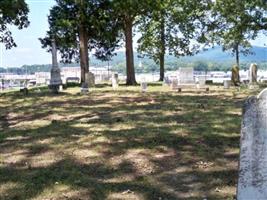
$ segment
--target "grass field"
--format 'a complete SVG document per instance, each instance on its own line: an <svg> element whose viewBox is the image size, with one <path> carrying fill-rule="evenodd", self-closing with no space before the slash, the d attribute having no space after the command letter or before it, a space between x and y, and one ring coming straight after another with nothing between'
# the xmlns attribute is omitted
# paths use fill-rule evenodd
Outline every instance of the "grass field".
<svg viewBox="0 0 267 200"><path fill-rule="evenodd" d="M71 88L58 95L51 95L47 90L33 91L27 96L16 92L0 94L0 200L22 200L27 199L48 200L123 199L158 200L181 199L185 200L194 199L234 199L236 191L239 147L239 137L243 100L252 93L244 88L239 91L235 89L226 90L214 85L209 92L186 91L181 93L172 92L169 88L155 84L150 86L148 93L141 93L139 87L129 87L121 86L116 92L109 87L105 86L92 89L88 95L79 95L79 88Z"/></svg>

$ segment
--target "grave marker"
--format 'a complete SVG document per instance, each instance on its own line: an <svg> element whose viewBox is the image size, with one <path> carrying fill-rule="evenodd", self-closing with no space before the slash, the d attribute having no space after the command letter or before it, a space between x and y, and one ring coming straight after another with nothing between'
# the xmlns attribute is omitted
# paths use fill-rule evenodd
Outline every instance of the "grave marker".
<svg viewBox="0 0 267 200"><path fill-rule="evenodd" d="M147 82L144 81L144 79L141 83L141 90L142 92L146 92L147 90Z"/></svg>
<svg viewBox="0 0 267 200"><path fill-rule="evenodd" d="M89 72L88 75L88 83L89 87L95 87L95 77L93 73L91 72Z"/></svg>
<svg viewBox="0 0 267 200"><path fill-rule="evenodd" d="M188 84L195 84L194 76L193 75L193 70L194 72L193 68L180 68L179 71L179 79L178 83L179 85Z"/></svg>
<svg viewBox="0 0 267 200"><path fill-rule="evenodd" d="M267 199L267 133L267 88L256 97L251 97L245 102L243 110L243 118L241 132L241 139L239 169L239 175L237 193L237 199L240 200L260 200Z"/></svg>
<svg viewBox="0 0 267 200"><path fill-rule="evenodd" d="M51 73L51 77L49 85L49 87L52 91L54 93L58 93L59 89L59 86L63 84L62 83L60 72L60 69L58 65L57 58L57 53L56 44L54 39L52 39L52 64Z"/></svg>
<svg viewBox="0 0 267 200"><path fill-rule="evenodd" d="M257 83L257 66L255 63L250 65L249 76L249 80L250 84L254 84Z"/></svg>
<svg viewBox="0 0 267 200"><path fill-rule="evenodd" d="M119 85L118 75L119 74L116 73L112 74L112 85L113 89L117 89Z"/></svg>

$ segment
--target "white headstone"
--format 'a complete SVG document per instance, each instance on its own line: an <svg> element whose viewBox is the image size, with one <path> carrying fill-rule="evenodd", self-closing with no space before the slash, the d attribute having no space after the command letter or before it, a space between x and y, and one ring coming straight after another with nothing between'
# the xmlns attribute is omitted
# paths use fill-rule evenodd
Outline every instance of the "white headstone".
<svg viewBox="0 0 267 200"><path fill-rule="evenodd" d="M51 73L51 77L49 85L50 89L54 92L57 93L59 89L59 87L62 83L60 72L60 69L57 62L57 51L55 41L53 38L52 43L52 64Z"/></svg>
<svg viewBox="0 0 267 200"><path fill-rule="evenodd" d="M173 90L177 89L178 85L178 80L176 79L172 79L171 82L171 89Z"/></svg>
<svg viewBox="0 0 267 200"><path fill-rule="evenodd" d="M224 89L229 89L231 84L231 80L224 80L223 84L224 82Z"/></svg>
<svg viewBox="0 0 267 200"><path fill-rule="evenodd" d="M112 85L113 89L117 89L119 85L118 75L119 74L116 73L112 74Z"/></svg>
<svg viewBox="0 0 267 200"><path fill-rule="evenodd" d="M193 72L194 71L193 68L180 68L179 71L179 79L178 83L179 85L186 84L195 84L195 82Z"/></svg>
<svg viewBox="0 0 267 200"><path fill-rule="evenodd" d="M197 88L201 88L205 86L206 84L206 77L204 76L199 76L197 79Z"/></svg>
<svg viewBox="0 0 267 200"><path fill-rule="evenodd" d="M239 174L237 194L237 200L263 200L267 199L267 89L265 89L256 97L250 97L245 103L243 111L243 117L241 133L240 159L239 168Z"/></svg>
<svg viewBox="0 0 267 200"><path fill-rule="evenodd" d="M146 92L147 90L147 82L143 81L141 83L141 90L142 92Z"/></svg>
<svg viewBox="0 0 267 200"><path fill-rule="evenodd" d="M249 80L250 84L257 83L257 66L255 63L250 65L249 76Z"/></svg>

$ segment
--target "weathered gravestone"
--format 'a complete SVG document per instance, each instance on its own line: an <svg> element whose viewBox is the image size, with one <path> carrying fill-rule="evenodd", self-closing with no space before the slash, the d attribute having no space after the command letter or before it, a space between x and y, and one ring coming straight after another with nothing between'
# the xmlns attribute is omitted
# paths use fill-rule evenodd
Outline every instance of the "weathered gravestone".
<svg viewBox="0 0 267 200"><path fill-rule="evenodd" d="M202 88L206 86L206 77L204 76L199 76L197 79L197 87L198 89Z"/></svg>
<svg viewBox="0 0 267 200"><path fill-rule="evenodd" d="M249 80L250 84L254 84L257 83L257 66L255 63L250 65L249 76Z"/></svg>
<svg viewBox="0 0 267 200"><path fill-rule="evenodd" d="M180 68L179 71L179 75L178 84L177 88L180 93L182 90L182 88L189 88L206 89L204 90L209 91L209 87L206 86L206 78L203 76L199 76L197 83L197 85L194 76L194 69L192 68Z"/></svg>
<svg viewBox="0 0 267 200"><path fill-rule="evenodd" d="M231 80L234 85L235 86L239 86L240 85L240 81L239 68L237 65L233 65L232 70Z"/></svg>
<svg viewBox="0 0 267 200"><path fill-rule="evenodd" d="M58 65L57 58L57 50L55 41L53 38L52 43L52 64L51 73L51 77L49 85L49 87L52 91L54 93L58 93L59 89L59 86L62 85L61 75L60 73L60 69Z"/></svg>
<svg viewBox="0 0 267 200"><path fill-rule="evenodd" d="M256 64L252 64L250 65L249 74L249 87L248 85L249 89L250 89L254 90L259 88L259 86L257 84L257 66Z"/></svg>
<svg viewBox="0 0 267 200"><path fill-rule="evenodd" d="M231 85L231 81L229 80L224 80L223 83L224 85L224 89L229 89Z"/></svg>
<svg viewBox="0 0 267 200"><path fill-rule="evenodd" d="M194 76L193 75L193 70L194 72L193 68L180 68L179 71L179 79L178 84L181 85L186 85L195 84Z"/></svg>
<svg viewBox="0 0 267 200"><path fill-rule="evenodd" d="M239 175L237 193L237 200L263 200L267 199L267 88L256 97L251 97L245 102L243 110L243 117L241 133L240 162L239 160Z"/></svg>
<svg viewBox="0 0 267 200"><path fill-rule="evenodd" d="M89 72L88 75L88 83L89 87L95 87L95 77L93 73L91 72Z"/></svg>
<svg viewBox="0 0 267 200"><path fill-rule="evenodd" d="M146 92L147 90L147 83L144 78L141 82L140 87L141 85L141 92Z"/></svg>
<svg viewBox="0 0 267 200"><path fill-rule="evenodd" d="M115 73L113 74L112 75L112 85L113 89L117 89L119 85L119 82L118 75L119 74Z"/></svg>
<svg viewBox="0 0 267 200"><path fill-rule="evenodd" d="M178 80L175 78L171 80L171 84L170 85L172 90L176 90L178 86Z"/></svg>

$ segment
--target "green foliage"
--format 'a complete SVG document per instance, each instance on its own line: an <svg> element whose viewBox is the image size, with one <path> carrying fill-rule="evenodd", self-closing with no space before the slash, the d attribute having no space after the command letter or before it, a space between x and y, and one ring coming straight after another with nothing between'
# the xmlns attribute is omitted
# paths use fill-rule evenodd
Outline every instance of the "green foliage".
<svg viewBox="0 0 267 200"><path fill-rule="evenodd" d="M207 1L183 1L171 0L165 1L157 0L157 6L154 6L149 14L141 17L140 20L139 31L143 34L138 41L139 45L138 51L152 58L157 63L159 63L159 58L162 53L165 54L165 50L170 55L180 56L191 55L197 52L199 46L197 43L193 44L192 41L197 39L199 35L199 31L201 27L201 22L205 16L205 11L208 5Z"/></svg>
<svg viewBox="0 0 267 200"><path fill-rule="evenodd" d="M251 54L250 50L251 46L250 41L256 38L260 31L267 30L267 16L263 14L265 13L267 6L265 2L260 0L253 1L251 0L217 0L213 5L211 10L212 22L208 22L207 30L210 29L209 33L204 36L209 41L215 42L223 47L223 50L231 51L236 57L236 62L239 66L239 53L246 55Z"/></svg>
<svg viewBox="0 0 267 200"><path fill-rule="evenodd" d="M46 37L40 40L43 48L47 48L50 52L51 42L51 38L55 37L60 54L63 62L68 63L80 60L80 46L79 42L81 42L80 28L83 27L84 31L89 37L84 39L88 41L88 50L90 51L94 50L97 57L103 60L109 59L112 55L112 53L117 46L117 27L116 21L112 19L113 14L111 9L109 9L111 3L107 0L97 0L99 1L89 0L85 1L83 0L79 1L73 0L57 0L57 5L51 9L48 19L50 27Z"/></svg>
<svg viewBox="0 0 267 200"><path fill-rule="evenodd" d="M13 39L12 34L8 27L8 25L12 25L18 27L18 29L22 29L28 27L29 23L27 15L29 11L28 7L24 0L1 0L0 3L0 43L4 43L7 50L13 47L16 47L16 43Z"/></svg>

